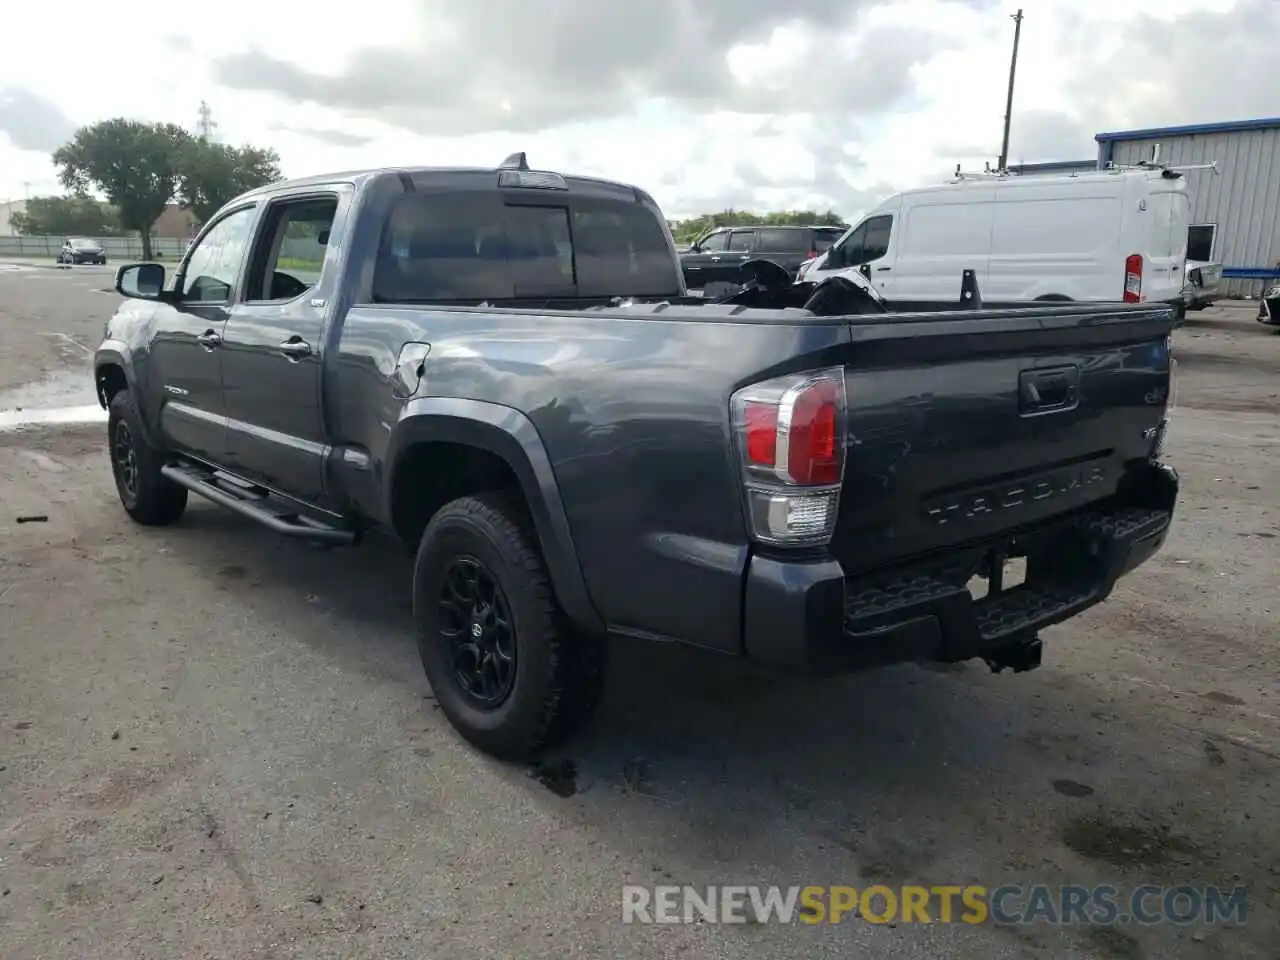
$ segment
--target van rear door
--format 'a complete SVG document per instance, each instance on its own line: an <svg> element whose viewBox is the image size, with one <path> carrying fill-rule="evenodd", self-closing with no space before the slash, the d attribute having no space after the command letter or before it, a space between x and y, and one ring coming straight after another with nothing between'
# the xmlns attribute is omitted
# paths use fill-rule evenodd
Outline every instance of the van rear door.
<svg viewBox="0 0 1280 960"><path fill-rule="evenodd" d="M1184 275L1188 229L1190 220L1190 205L1184 178L1170 179L1162 177L1149 181L1150 189L1145 200L1146 209L1141 215L1145 221L1142 255L1144 259L1141 292L1142 300L1152 302L1170 302L1180 299L1185 279Z"/></svg>

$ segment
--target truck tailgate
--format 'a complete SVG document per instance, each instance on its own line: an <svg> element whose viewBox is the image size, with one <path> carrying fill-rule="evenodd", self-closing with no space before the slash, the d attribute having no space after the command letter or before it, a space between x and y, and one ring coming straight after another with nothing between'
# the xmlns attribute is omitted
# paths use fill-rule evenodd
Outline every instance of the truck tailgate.
<svg viewBox="0 0 1280 960"><path fill-rule="evenodd" d="M1168 308L1058 305L1048 308L965 313L871 316L850 320L851 346L844 361L849 414L845 474L832 550L850 576L955 547L998 541L1118 495L1128 470L1146 462L1165 415L1172 371L1168 337L1174 321Z"/></svg>

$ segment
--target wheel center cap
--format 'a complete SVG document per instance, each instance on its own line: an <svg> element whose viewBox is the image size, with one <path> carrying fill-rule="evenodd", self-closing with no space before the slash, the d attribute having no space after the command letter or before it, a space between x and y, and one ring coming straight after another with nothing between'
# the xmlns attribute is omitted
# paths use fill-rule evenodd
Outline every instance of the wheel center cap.
<svg viewBox="0 0 1280 960"><path fill-rule="evenodd" d="M483 626L478 620L472 622L470 629L471 636L475 639L480 639L483 633Z"/></svg>

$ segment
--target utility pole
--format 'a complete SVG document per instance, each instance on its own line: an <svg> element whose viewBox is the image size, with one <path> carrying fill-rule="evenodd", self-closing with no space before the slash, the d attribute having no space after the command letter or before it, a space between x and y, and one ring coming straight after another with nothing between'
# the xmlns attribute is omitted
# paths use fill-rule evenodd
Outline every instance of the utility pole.
<svg viewBox="0 0 1280 960"><path fill-rule="evenodd" d="M203 140L209 140L213 135L218 125L212 120L212 111L207 101L202 100L199 107L197 130L198 136Z"/></svg>
<svg viewBox="0 0 1280 960"><path fill-rule="evenodd" d="M1009 76L1007 98L1001 151L998 166L998 171L1002 172L1006 170L1008 156L1011 116L1021 24L1023 20L1023 13L1020 7L1015 14L1011 16L1015 23L1015 30Z"/></svg>

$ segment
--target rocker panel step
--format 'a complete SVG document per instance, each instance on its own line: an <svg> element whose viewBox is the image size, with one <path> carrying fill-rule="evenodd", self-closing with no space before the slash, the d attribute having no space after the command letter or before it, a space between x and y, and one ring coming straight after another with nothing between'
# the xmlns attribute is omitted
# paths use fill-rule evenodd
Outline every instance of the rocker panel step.
<svg viewBox="0 0 1280 960"><path fill-rule="evenodd" d="M295 509L266 495L259 488L247 487L242 494L234 491L233 484L221 483L212 472L170 463L161 468L161 473L167 478L200 496L249 518L281 535L333 545L351 545L357 540L355 531L328 526L320 521L300 515Z"/></svg>

